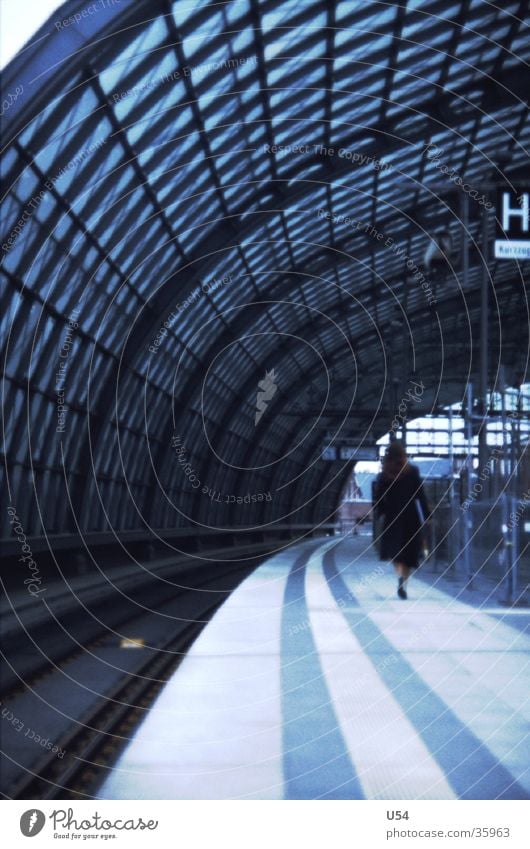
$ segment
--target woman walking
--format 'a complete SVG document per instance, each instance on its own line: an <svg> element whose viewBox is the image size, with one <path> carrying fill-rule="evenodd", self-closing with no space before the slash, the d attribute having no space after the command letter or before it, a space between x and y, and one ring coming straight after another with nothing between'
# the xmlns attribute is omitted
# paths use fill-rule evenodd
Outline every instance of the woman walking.
<svg viewBox="0 0 530 849"><path fill-rule="evenodd" d="M422 482L418 468L409 462L405 449L400 442L394 441L389 444L382 465L382 471L376 480L374 508L378 516L384 517L383 529L381 534L380 559L392 561L398 576L398 595L402 600L407 598L407 582L411 570L417 568L422 544L422 530L424 523L430 516L430 509L424 491Z"/></svg>

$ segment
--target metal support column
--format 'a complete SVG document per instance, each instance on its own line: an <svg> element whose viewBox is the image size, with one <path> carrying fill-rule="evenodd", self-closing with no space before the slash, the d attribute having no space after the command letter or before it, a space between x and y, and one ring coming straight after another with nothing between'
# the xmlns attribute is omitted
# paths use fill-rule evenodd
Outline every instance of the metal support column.
<svg viewBox="0 0 530 849"><path fill-rule="evenodd" d="M448 439L448 451L450 463L450 467L449 504L449 525L448 550L449 568L448 577L454 577L455 571L456 560L458 549L456 542L457 525L458 521L456 506L455 478L454 447L453 426L454 428L453 415L453 410L450 406L448 417L449 424Z"/></svg>
<svg viewBox="0 0 530 849"><path fill-rule="evenodd" d="M480 369L479 388L480 410L482 417L479 430L479 446L478 450L479 464L479 469L485 469L488 461L487 454L488 450L487 443L488 382L488 347L489 341L488 337L489 285L489 270L488 266L489 248L488 241L489 237L488 228L489 222L487 209L483 205L482 212L482 267L480 309ZM485 491L483 497L488 496Z"/></svg>
<svg viewBox="0 0 530 849"><path fill-rule="evenodd" d="M512 563L511 536L509 532L509 493L508 493L510 477L508 473L509 464L511 460L511 447L512 439L508 437L508 431L506 407L505 367L501 365L499 372L499 387L501 395L502 444L503 456L503 471L502 490L499 498L501 506L501 528L502 536L501 567L504 571L505 596L500 600L502 604L511 605L511 581Z"/></svg>
<svg viewBox="0 0 530 849"><path fill-rule="evenodd" d="M521 391L519 386L517 393L517 419L512 419L511 436L511 469L510 492L510 520L511 551L510 590L511 604L517 603L518 597L518 577L519 543L520 520L518 511L520 498L520 433L521 411Z"/></svg>
<svg viewBox="0 0 530 849"><path fill-rule="evenodd" d="M471 494L471 478L473 466L473 459L472 450L473 446L472 423L472 413L473 401L472 384L468 383L466 389L466 409L465 424L467 443L467 452L465 468L466 474L466 489L464 501ZM471 501L464 512L463 521L463 550L464 570L468 590L473 588L472 549L471 535L472 527L472 506Z"/></svg>

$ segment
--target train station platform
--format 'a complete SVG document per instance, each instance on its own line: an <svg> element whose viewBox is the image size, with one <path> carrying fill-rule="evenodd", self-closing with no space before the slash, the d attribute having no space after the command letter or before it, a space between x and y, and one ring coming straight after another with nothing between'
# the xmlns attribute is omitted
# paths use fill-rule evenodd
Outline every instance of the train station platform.
<svg viewBox="0 0 530 849"><path fill-rule="evenodd" d="M499 606L500 589L486 583L469 592L460 581L432 572L427 562L410 581L408 601L398 600L393 569L379 561L368 536L312 540L286 549L269 559L238 587L202 632L109 772L97 795L101 799L528 799L530 795L528 611Z"/></svg>

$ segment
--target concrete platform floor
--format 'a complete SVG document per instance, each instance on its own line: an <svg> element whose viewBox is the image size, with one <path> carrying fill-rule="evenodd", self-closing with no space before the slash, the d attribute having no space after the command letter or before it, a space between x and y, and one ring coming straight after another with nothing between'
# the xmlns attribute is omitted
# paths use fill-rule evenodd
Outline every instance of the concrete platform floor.
<svg viewBox="0 0 530 849"><path fill-rule="evenodd" d="M465 593L460 585L423 568L410 580L408 601L398 600L392 567L379 561L368 536L314 540L294 546L268 560L235 591L203 631L106 778L97 796L104 799L320 799L530 799L529 676L530 642L530 611L500 607L490 585Z"/></svg>

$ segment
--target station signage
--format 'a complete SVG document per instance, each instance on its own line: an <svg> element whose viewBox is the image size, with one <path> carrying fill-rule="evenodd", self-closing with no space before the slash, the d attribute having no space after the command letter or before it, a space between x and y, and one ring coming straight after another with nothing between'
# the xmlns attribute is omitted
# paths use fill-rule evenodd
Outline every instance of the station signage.
<svg viewBox="0 0 530 849"><path fill-rule="evenodd" d="M343 445L328 445L323 451L321 455L322 459L330 461L345 461L352 460L356 461L367 460L378 460L379 454L377 446L365 446Z"/></svg>
<svg viewBox="0 0 530 849"><path fill-rule="evenodd" d="M494 247L494 255L496 259L521 260L530 259L530 192L529 188L519 191L502 187L497 190L496 217L496 235Z"/></svg>
<svg viewBox="0 0 530 849"><path fill-rule="evenodd" d="M340 452L340 459L345 460L366 461L377 460L379 456L379 451L377 446L360 446L342 445L339 450Z"/></svg>

